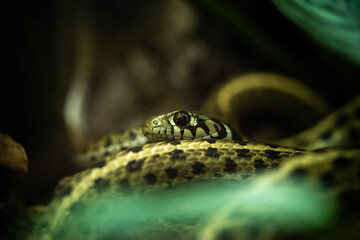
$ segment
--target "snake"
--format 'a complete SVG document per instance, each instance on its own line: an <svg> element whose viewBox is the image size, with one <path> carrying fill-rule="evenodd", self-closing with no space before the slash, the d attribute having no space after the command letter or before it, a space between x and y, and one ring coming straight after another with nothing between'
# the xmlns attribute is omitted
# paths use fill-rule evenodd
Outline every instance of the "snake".
<svg viewBox="0 0 360 240"><path fill-rule="evenodd" d="M89 145L76 157L78 165L83 170L68 178L60 184L53 199L38 222L29 239L100 239L113 238L156 239L160 236L150 237L155 230L146 230L148 226L144 224L141 228L145 235L126 235L140 230L113 226L109 232L100 218L109 215L112 211L105 213L109 207L103 204L103 200L110 200L110 207L117 208L119 202L125 204L124 212L131 202L160 191L160 197L166 195L163 191L176 192L178 188L193 188L197 183L208 182L226 182L231 180L253 184L265 183L275 185L295 175L317 182L325 182L331 186L330 196L338 196L342 193L359 189L360 152L359 148L360 116L360 95L355 100L329 115L313 127L291 138L263 143L250 140L243 134L222 119L205 114L184 110L177 110L147 119L141 127L130 129L120 134L113 134ZM162 230L173 227L172 234L187 231L190 227L181 223L176 218L164 224L164 218L159 225ZM214 223L209 223L202 231L201 239L218 239L219 235L213 231L209 235L209 227ZM87 223L89 215L81 215L88 212L94 213L98 221L92 224ZM228 228L226 224L215 221L216 227L210 229ZM244 233L245 239L252 238ZM131 140L124 143L123 138ZM124 213L114 211L115 215ZM219 219L219 215L215 213L215 218ZM165 234L164 240L170 236ZM184 239L181 234L178 239ZM236 234L231 239L237 239ZM230 82L225 88L234 83ZM110 232L116 229L116 233Z"/></svg>

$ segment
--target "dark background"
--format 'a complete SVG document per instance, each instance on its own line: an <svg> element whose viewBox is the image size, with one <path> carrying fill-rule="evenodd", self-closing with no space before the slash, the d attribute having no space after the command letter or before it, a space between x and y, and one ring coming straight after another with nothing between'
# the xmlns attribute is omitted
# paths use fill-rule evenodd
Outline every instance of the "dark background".
<svg viewBox="0 0 360 240"><path fill-rule="evenodd" d="M8 135L23 145L27 152L29 161L29 175L18 190L18 194L27 206L47 201L50 197L49 193L61 176L71 173L65 164L54 164L67 158L71 149L62 118L62 109L67 85L60 82L55 54L59 47L57 43L59 18L59 1L27 1L15 0L3 3L2 52L3 60L0 92L0 132ZM355 65L317 43L276 9L269 0L243 1L229 1L224 1L234 11L245 17L264 34L280 45L291 58L296 60L299 65L289 65L290 59L278 62L268 58L250 39L246 39L229 21L201 1L189 1L199 20L196 36L217 51L242 63L242 71L271 71L294 77L301 80L324 96L335 108L342 105L359 93L359 69ZM134 23L146 4L145 11L153 5L142 1L98 1L94 10L99 25L104 24L110 26L109 22L123 24L122 28L131 30L137 27ZM231 76L233 67L228 68L224 67L218 72L218 78ZM48 172L53 176L49 180L41 175ZM82 4L86 6L86 1L77 1L77 6ZM205 90L209 90L215 83L210 83Z"/></svg>

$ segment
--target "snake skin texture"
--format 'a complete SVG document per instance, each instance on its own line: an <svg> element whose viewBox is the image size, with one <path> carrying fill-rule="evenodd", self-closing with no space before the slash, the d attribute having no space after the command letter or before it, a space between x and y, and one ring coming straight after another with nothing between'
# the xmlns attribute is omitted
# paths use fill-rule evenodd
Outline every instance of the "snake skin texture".
<svg viewBox="0 0 360 240"><path fill-rule="evenodd" d="M92 169L88 169L74 176L70 183L59 193L49 209L49 219L51 223L48 230L55 231L64 231L69 223L67 216L71 216L71 212L78 203L85 201L105 189L116 189L120 190L130 188L134 189L139 188L151 189L169 187L178 184L206 179L220 178L224 176L246 178L256 175L264 170L277 167L283 161L295 155L303 154L304 151L272 145L257 144L239 141L210 140L187 140L152 143L122 151L116 155L105 160Z"/></svg>
<svg viewBox="0 0 360 240"><path fill-rule="evenodd" d="M116 133L106 136L87 145L76 155L73 162L76 167L80 169L84 169L98 163L103 159L107 157L115 154L122 150L130 148L136 146L142 145L150 141L142 134L142 128L137 127L130 129L126 130L119 133Z"/></svg>
<svg viewBox="0 0 360 240"><path fill-rule="evenodd" d="M293 177L307 179L312 182L326 185L327 190L322 197L326 199L346 193L359 190L360 150L332 149L323 149L312 151L272 144L253 143L239 137L234 137L231 128L219 120L206 116L183 111L177 111L149 119L144 125L143 131L145 135L151 135L150 140L155 139L159 141L131 147L106 158L99 158L92 167L76 174L62 186L40 220L31 239L100 239L124 237L138 239L147 238L152 239L149 233L135 237L127 235L126 231L136 231L132 229L123 230L119 229L115 235L110 234L100 222L106 208L95 204L100 199L111 199L115 202L131 201L149 193L165 189L171 191L178 186L204 181L231 180L253 184L268 185L273 187ZM274 239L287 233L284 226L280 235L275 230L280 228L274 221L269 224L269 232L264 235L255 235L248 229L253 220L251 216L240 218L231 214L237 209L231 208L230 213L224 215L224 211L220 213L215 212L204 227L197 228L195 238L204 239L222 239L221 231L225 229L230 230L227 239L237 239L241 236L245 239ZM324 120L328 129L334 129L333 123L338 123L342 117L340 113L346 112L352 121L344 122L342 127L347 129L344 134L354 140L355 146L348 146L356 149L356 137L359 132L359 97L351 103ZM160 227L162 232L167 228L171 228L171 234L180 234L178 239L194 238L194 235L186 235L189 228L181 223L174 224L172 219L168 224L161 222ZM99 221L94 224L79 225L81 214L88 211L98 213ZM161 122L170 127L153 131L153 125L159 126ZM102 146L109 148L108 140L102 139ZM152 238L166 239L168 234ZM197 134L205 134L199 139L195 139ZM162 137L154 136L154 132L159 133ZM141 231L147 232L145 224ZM337 137L340 142L345 138ZM105 155L101 152L98 156ZM181 140L188 138L192 140Z"/></svg>

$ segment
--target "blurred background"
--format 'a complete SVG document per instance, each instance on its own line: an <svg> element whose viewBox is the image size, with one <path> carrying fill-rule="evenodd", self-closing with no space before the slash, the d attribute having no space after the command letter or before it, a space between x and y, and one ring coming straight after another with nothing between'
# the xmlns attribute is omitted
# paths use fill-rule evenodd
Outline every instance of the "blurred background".
<svg viewBox="0 0 360 240"><path fill-rule="evenodd" d="M140 124L144 119L161 112L177 109L198 110L211 90L231 77L254 71L279 73L301 81L322 95L334 109L344 104L360 92L359 2L355 1L332 1L331 6L319 1L279 1L257 0L250 1L218 0L160 0L146 1L142 0L103 1L93 0L59 1L55 0L39 1L14 0L5 3L3 21L3 54L5 63L1 83L0 132L9 135L24 146L29 158L29 173L17 192L19 198L28 206L46 202L51 198L53 190L60 178L73 172L70 162L71 156L79 145L107 134Z"/></svg>

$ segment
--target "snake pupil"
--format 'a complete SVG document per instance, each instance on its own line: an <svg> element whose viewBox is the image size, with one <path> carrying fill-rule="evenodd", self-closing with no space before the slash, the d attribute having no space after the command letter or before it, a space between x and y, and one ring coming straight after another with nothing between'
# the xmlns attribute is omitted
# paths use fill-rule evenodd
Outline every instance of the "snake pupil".
<svg viewBox="0 0 360 240"><path fill-rule="evenodd" d="M176 115L175 113L173 119L176 125L181 126L186 126L190 121L190 117L186 112L182 111L181 112L177 112Z"/></svg>

